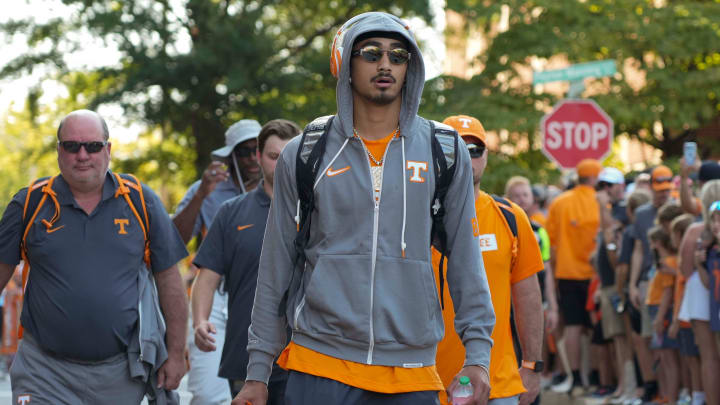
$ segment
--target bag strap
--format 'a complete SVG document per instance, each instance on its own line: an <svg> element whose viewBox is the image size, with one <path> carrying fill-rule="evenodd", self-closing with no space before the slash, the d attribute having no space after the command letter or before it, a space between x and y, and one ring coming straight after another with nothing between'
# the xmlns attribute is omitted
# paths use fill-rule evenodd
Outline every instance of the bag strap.
<svg viewBox="0 0 720 405"><path fill-rule="evenodd" d="M511 264L511 268L514 267L518 251L518 231L517 220L511 204L508 200L493 194L491 196L493 199L497 208L503 216L506 227L509 231L512 243L511 248L512 255Z"/></svg>
<svg viewBox="0 0 720 405"><path fill-rule="evenodd" d="M444 204L447 193L454 177L456 166L456 159L458 151L458 133L450 126L430 120L431 138L432 164L435 176L435 189L430 210L432 225L430 242L440 253L439 277L441 306L444 310L444 268L445 256L449 257L451 253L447 243L447 233L444 222L444 217L446 212Z"/></svg>
<svg viewBox="0 0 720 405"><path fill-rule="evenodd" d="M42 222L47 229L51 229L53 224L59 219L60 211L59 204L56 197L56 193L52 189L52 185L57 176L45 177L32 181L28 187L22 214L23 233L20 244L21 256L23 260L23 266L21 271L22 277L21 291L20 295L22 300L27 284L30 267L26 242L27 236L37 216L48 197L53 201L55 208L55 212L50 221L43 219ZM18 329L18 339L23 338L24 329L20 323ZM36 192L39 188L41 192Z"/></svg>
<svg viewBox="0 0 720 405"><path fill-rule="evenodd" d="M297 231L294 241L294 245L296 252L291 278L280 302L278 310L278 316L282 317L286 312L290 291L294 291L294 287L297 282L295 278L295 273L299 266L303 268L306 260L305 249L309 240L312 212L315 208L314 197L314 183L321 166L327 142L327 138L334 116L330 115L317 118L307 125L303 131L297 153L296 160L296 187L298 195L298 202L297 213L295 218Z"/></svg>
<svg viewBox="0 0 720 405"><path fill-rule="evenodd" d="M151 254L149 242L149 219L141 183L136 177L130 174L122 174L114 173L118 182L118 186L115 193L115 198L122 196L128 204L136 218L142 230L144 238L144 252L143 259L149 270L151 267ZM136 207L138 206L142 207L143 216L142 217ZM133 194L132 190L136 191Z"/></svg>

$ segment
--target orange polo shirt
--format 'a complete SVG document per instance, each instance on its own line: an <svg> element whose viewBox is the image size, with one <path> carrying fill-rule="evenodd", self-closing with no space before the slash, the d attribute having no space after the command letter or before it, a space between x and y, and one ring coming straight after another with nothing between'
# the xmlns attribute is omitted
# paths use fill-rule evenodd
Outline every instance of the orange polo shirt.
<svg viewBox="0 0 720 405"><path fill-rule="evenodd" d="M672 288L675 284L675 274L665 273L658 270L651 281L648 290L646 300L646 305L659 305L661 302L663 293L666 288ZM666 256L664 260L665 265L677 271L677 256Z"/></svg>
<svg viewBox="0 0 720 405"><path fill-rule="evenodd" d="M513 284L533 275L543 269L543 263L539 247L529 221L523 209L511 202L511 208L515 215L518 228L517 253L513 264L512 248L513 238L501 212L492 197L481 191L475 201L475 207L479 230L480 245L496 318L495 328L492 334L493 344L491 351L489 374L491 387L490 398L501 398L513 396L525 392L518 370L518 364L513 345L510 320L511 302L511 288ZM455 376L462 368L465 358L465 351L461 341L454 328L454 311L449 289L445 287L443 316L445 327L445 338L439 343L436 361L436 366L444 385L449 386ZM435 269L439 268L440 253L433 249L433 264ZM446 394L441 392L441 403L447 403ZM438 273L436 271L436 281L439 285Z"/></svg>
<svg viewBox="0 0 720 405"><path fill-rule="evenodd" d="M584 185L579 185L574 188L561 194L551 204L549 210L546 229L555 252L556 261L554 270L556 279L585 280L591 279L595 272L590 262L590 258L595 249L595 240L599 227L599 206L596 200L594 188Z"/></svg>
<svg viewBox="0 0 720 405"><path fill-rule="evenodd" d="M283 368L334 380L350 386L369 391L384 393L396 393L422 391L441 391L445 389L437 373L435 365L417 368L394 367L363 364L336 358L290 342L278 358L278 364ZM383 157L387 146L394 135L393 133L384 138L376 141L363 140L368 149L379 162ZM368 158L372 166L377 166L369 157Z"/></svg>

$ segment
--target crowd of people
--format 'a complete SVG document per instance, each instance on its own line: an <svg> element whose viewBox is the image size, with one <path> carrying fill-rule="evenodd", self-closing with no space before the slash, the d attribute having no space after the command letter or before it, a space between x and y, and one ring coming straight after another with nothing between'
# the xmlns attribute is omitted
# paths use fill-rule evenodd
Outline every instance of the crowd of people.
<svg viewBox="0 0 720 405"><path fill-rule="evenodd" d="M302 131L297 124L279 117L264 124L245 118L227 128L224 146L212 152L213 161L188 191L171 217L153 191L133 177L109 171L111 143L105 120L95 112L80 109L64 117L57 130L59 175L38 180L16 194L0 221L0 286L12 281L25 295L19 322L23 330L10 371L14 404L137 404L145 395L151 403L172 404L179 401L175 390L186 371L193 404L449 404L458 385L472 384L471 404L524 405L541 402L543 388L597 403L638 404L649 402L720 405L720 358L720 166L715 162L683 164L678 175L662 164L632 178L593 159L582 160L569 184L538 185L519 175L508 179L503 196L488 194L481 186L489 155L484 126L475 116L451 115L439 123L417 116L425 77L422 55L407 24L391 14L372 12L353 17L338 30L331 52L331 70L337 81L337 115L317 118ZM184 286L177 263L188 254L185 246L196 237L200 243ZM21 280L15 269L21 261L26 267Z"/></svg>

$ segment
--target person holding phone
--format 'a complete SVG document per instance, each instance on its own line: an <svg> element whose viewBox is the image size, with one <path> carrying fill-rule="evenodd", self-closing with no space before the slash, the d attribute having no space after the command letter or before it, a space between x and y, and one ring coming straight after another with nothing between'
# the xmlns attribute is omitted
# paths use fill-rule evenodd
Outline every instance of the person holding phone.
<svg viewBox="0 0 720 405"><path fill-rule="evenodd" d="M256 187L261 178L262 174L256 155L257 147L257 138L261 130L261 125L255 120L243 119L230 126L225 134L225 146L212 152L213 161L203 172L201 179L192 184L178 206L173 221L185 243L197 236L204 238L212 222L222 203L234 197L247 193ZM192 404L211 405L225 403L230 400L230 391L226 380L218 376L221 355L221 351L207 352L200 351L192 338L188 341L189 351L189 359L191 368L188 377L188 389L193 395ZM215 338L221 348L224 342L227 319L227 295L219 287L214 294L212 310L210 318L217 330Z"/></svg>
<svg viewBox="0 0 720 405"><path fill-rule="evenodd" d="M715 161L709 160L701 162L697 153L697 147L695 142L685 142L683 156L680 161L680 174L681 178L680 193L680 202L684 211L698 217L702 215L702 205L699 199L694 195L693 188L693 181L697 181L698 190L701 189L706 182L716 179L720 179L720 164Z"/></svg>

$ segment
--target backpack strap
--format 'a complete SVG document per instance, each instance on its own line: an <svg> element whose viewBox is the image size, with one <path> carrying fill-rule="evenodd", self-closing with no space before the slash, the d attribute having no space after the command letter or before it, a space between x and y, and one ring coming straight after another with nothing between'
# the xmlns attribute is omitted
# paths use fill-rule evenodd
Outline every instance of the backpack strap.
<svg viewBox="0 0 720 405"><path fill-rule="evenodd" d="M516 217L510 202L506 199L493 194L491 196L495 202L495 206L499 209L504 218L505 223L510 232L512 246L511 247L512 257L511 261L513 266L517 257L518 249L518 229Z"/></svg>
<svg viewBox="0 0 720 405"><path fill-rule="evenodd" d="M118 186L115 193L115 198L123 196L136 218L142 230L144 238L144 252L143 259L148 269L151 269L151 254L149 242L149 219L141 183L134 175L113 173L118 181ZM142 209L142 217L137 208L139 205Z"/></svg>
<svg viewBox="0 0 720 405"><path fill-rule="evenodd" d="M439 269L439 277L441 306L444 310L444 276L443 272L445 257L449 257L451 253L447 243L447 234L444 222L444 217L446 212L444 204L447 193L454 177L456 159L458 151L458 134L451 126L430 120L431 136L431 147L434 173L435 177L435 189L430 210L432 225L430 242L441 254Z"/></svg>
<svg viewBox="0 0 720 405"><path fill-rule="evenodd" d="M290 281L279 304L278 316L283 316L286 310L290 292L295 290L295 273L298 267L304 267L306 259L305 250L309 239L312 213L315 207L314 200L314 183L320 169L327 142L327 135L331 126L334 116L330 115L317 118L307 125L302 134L296 157L296 187L298 195L297 211L295 219L297 232L294 242L296 254Z"/></svg>
<svg viewBox="0 0 720 405"><path fill-rule="evenodd" d="M27 283L30 268L26 240L27 236L41 208L49 197L53 202L56 210L50 221L43 219L42 222L49 230L59 217L60 213L59 204L56 197L56 193L52 189L52 185L57 176L53 177L45 177L37 179L31 182L28 187L24 205L22 218L23 228L23 233L20 244L21 256L23 260L22 274L21 299L24 294ZM22 338L24 330L20 323L18 326L18 339Z"/></svg>

